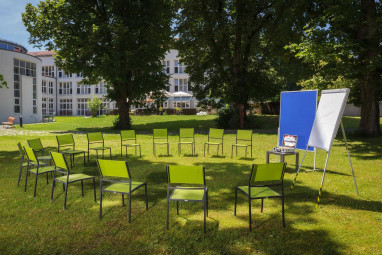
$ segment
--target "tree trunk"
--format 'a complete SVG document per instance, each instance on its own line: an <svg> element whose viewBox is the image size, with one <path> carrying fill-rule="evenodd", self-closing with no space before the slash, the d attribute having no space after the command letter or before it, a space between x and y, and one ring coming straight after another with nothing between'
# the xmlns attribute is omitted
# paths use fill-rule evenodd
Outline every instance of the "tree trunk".
<svg viewBox="0 0 382 255"><path fill-rule="evenodd" d="M129 119L130 107L130 102L126 102L126 99L121 99L117 101L118 105L119 115L119 128L122 129L127 129L131 128L130 125Z"/></svg>
<svg viewBox="0 0 382 255"><path fill-rule="evenodd" d="M359 128L359 132L362 134L372 136L376 136L381 134L380 126L379 107L379 103L377 99L377 92L375 86L368 86L362 83L361 88L361 103L362 101L361 110L361 119Z"/></svg>
<svg viewBox="0 0 382 255"><path fill-rule="evenodd" d="M246 113L244 104L238 103L233 104L235 105L235 109L239 111L240 124L240 128L242 129L244 128L245 118L245 113Z"/></svg>

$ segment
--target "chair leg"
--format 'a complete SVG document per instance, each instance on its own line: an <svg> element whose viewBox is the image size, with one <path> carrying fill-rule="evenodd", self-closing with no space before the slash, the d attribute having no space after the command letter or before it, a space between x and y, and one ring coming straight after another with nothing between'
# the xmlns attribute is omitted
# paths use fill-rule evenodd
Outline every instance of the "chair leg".
<svg viewBox="0 0 382 255"><path fill-rule="evenodd" d="M219 154L219 144L217 147L217 157Z"/></svg>
<svg viewBox="0 0 382 255"><path fill-rule="evenodd" d="M205 150L206 144L204 144L204 158L205 156Z"/></svg>
<svg viewBox="0 0 382 255"><path fill-rule="evenodd" d="M122 156L122 143L121 145L121 158Z"/></svg>
<svg viewBox="0 0 382 255"><path fill-rule="evenodd" d="M38 175L36 172L35 183L34 194L34 198L36 196L37 186L37 181Z"/></svg>
<svg viewBox="0 0 382 255"><path fill-rule="evenodd" d="M249 202L248 200L249 204L249 230L251 231L252 230L251 217L251 198L250 197L248 198Z"/></svg>
<svg viewBox="0 0 382 255"><path fill-rule="evenodd" d="M28 175L29 171L29 167L28 166L26 173L25 183L25 187L24 191L26 192L27 184Z"/></svg>
<svg viewBox="0 0 382 255"><path fill-rule="evenodd" d="M88 161L89 163L89 158L90 150L88 148Z"/></svg>
<svg viewBox="0 0 382 255"><path fill-rule="evenodd" d="M206 234L206 218L207 206L207 202L205 198L204 205L204 234Z"/></svg>
<svg viewBox="0 0 382 255"><path fill-rule="evenodd" d="M64 210L66 210L67 195L68 191L68 184L67 182L65 186L66 186L65 192L64 205Z"/></svg>
<svg viewBox="0 0 382 255"><path fill-rule="evenodd" d="M176 201L177 205L177 215L179 215L179 201Z"/></svg>
<svg viewBox="0 0 382 255"><path fill-rule="evenodd" d="M48 171L46 174L46 181L48 185Z"/></svg>
<svg viewBox="0 0 382 255"><path fill-rule="evenodd" d="M84 197L84 193L83 184L83 180L81 180L81 185L82 197Z"/></svg>
<svg viewBox="0 0 382 255"><path fill-rule="evenodd" d="M167 222L166 220L167 231L169 228L169 200L167 197Z"/></svg>
<svg viewBox="0 0 382 255"><path fill-rule="evenodd" d="M247 157L247 147L245 147L245 160Z"/></svg>
<svg viewBox="0 0 382 255"><path fill-rule="evenodd" d="M167 144L167 154L169 157L169 144Z"/></svg>
<svg viewBox="0 0 382 255"><path fill-rule="evenodd" d="M122 206L124 207L125 206L124 199L124 194L122 194Z"/></svg>
<svg viewBox="0 0 382 255"><path fill-rule="evenodd" d="M22 167L23 161L21 161L20 165L20 169L19 173L18 182L17 186L19 186L21 179L22 171Z"/></svg>
<svg viewBox="0 0 382 255"><path fill-rule="evenodd" d="M100 205L99 218L102 219L102 184L100 187Z"/></svg>
<svg viewBox="0 0 382 255"><path fill-rule="evenodd" d="M111 148L109 149L110 153L110 159L112 159Z"/></svg>
<svg viewBox="0 0 382 255"><path fill-rule="evenodd" d="M141 156L141 146L139 144L140 158Z"/></svg>
<svg viewBox="0 0 382 255"><path fill-rule="evenodd" d="M148 195L147 188L147 184L145 184L145 190L146 204L146 210L148 210Z"/></svg>
<svg viewBox="0 0 382 255"><path fill-rule="evenodd" d="M180 143L178 143L178 155L179 157L180 153L181 148Z"/></svg>
<svg viewBox="0 0 382 255"><path fill-rule="evenodd" d="M128 204L129 208L128 217L128 222L131 223L131 194L130 192L128 196L129 200L129 206Z"/></svg>
<svg viewBox="0 0 382 255"><path fill-rule="evenodd" d="M232 145L231 156L231 160L233 157L233 151L234 145Z"/></svg>
<svg viewBox="0 0 382 255"><path fill-rule="evenodd" d="M263 205L264 199L262 197L261 202L261 214L263 211Z"/></svg>
<svg viewBox="0 0 382 255"><path fill-rule="evenodd" d="M207 216L208 218L208 189L206 192L206 201L207 211L206 209Z"/></svg>
<svg viewBox="0 0 382 255"><path fill-rule="evenodd" d="M52 203L54 191L55 185L55 180L53 179L51 195L51 201L50 202Z"/></svg>
<svg viewBox="0 0 382 255"><path fill-rule="evenodd" d="M282 196L282 216L283 226L285 229L285 218L284 203L284 196Z"/></svg>
<svg viewBox="0 0 382 255"><path fill-rule="evenodd" d="M96 203L96 189L95 178L93 178L93 182L94 196L94 200Z"/></svg>
<svg viewBox="0 0 382 255"><path fill-rule="evenodd" d="M235 196L234 211L234 216L236 216L236 212L237 202L237 188L235 188Z"/></svg>

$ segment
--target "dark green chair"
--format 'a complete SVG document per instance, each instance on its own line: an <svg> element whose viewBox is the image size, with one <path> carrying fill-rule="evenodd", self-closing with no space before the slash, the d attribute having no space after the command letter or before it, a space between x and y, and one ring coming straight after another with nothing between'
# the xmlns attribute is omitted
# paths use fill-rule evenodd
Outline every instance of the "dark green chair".
<svg viewBox="0 0 382 255"><path fill-rule="evenodd" d="M122 204L124 207L124 194L128 195L129 202L128 205L129 210L128 214L128 218L129 224L131 221L131 195L134 191L143 186L145 187L146 206L146 210L148 210L148 204L147 185L145 182L141 182L133 181L130 172L127 162L123 161L109 160L102 160L97 160L100 173L100 207L99 218L102 219L102 201L103 197L102 193L104 192L117 193L122 195ZM104 182L113 183L106 187L102 187Z"/></svg>
<svg viewBox="0 0 382 255"><path fill-rule="evenodd" d="M30 148L35 149L33 150L37 153L41 152L41 156L37 156L39 160L44 161L51 161L51 159L50 155L48 155L44 156L44 149L40 138L36 138L36 139L27 140L27 142Z"/></svg>
<svg viewBox="0 0 382 255"><path fill-rule="evenodd" d="M169 205L170 201L177 201L177 214L179 214L179 202L202 202L204 205L204 233L206 233L206 217L208 217L208 190L206 186L205 177L205 168L202 166L176 166L172 165L170 166L166 166L167 176L168 176L167 193L167 229L169 229ZM170 190L172 190L171 196L170 194Z"/></svg>
<svg viewBox="0 0 382 255"><path fill-rule="evenodd" d="M156 157L156 145L167 145L167 155L169 155L169 149L168 134L167 129L154 129L153 132L153 153Z"/></svg>
<svg viewBox="0 0 382 255"><path fill-rule="evenodd" d="M267 164L263 164L253 165L249 180L248 186L240 186L236 187L235 192L235 199L234 214L236 217L237 192L240 191L248 198L249 214L249 230L252 231L251 216L251 201L254 199L261 199L261 212L263 212L263 206L264 198L271 198L280 197L282 201L282 215L283 227L285 227L284 202L284 196L283 181L285 169L285 163L271 163Z"/></svg>
<svg viewBox="0 0 382 255"><path fill-rule="evenodd" d="M105 150L109 150L110 155L110 159L112 158L111 151L111 147L105 147L104 145L104 141L103 134L100 132L92 132L94 133L89 133L87 134L88 146L88 163L89 161L90 150L95 150L97 159L98 159L98 151L102 151L102 158L104 158L104 152ZM97 144L95 145L102 144L102 146L93 147L89 147L93 144Z"/></svg>
<svg viewBox="0 0 382 255"><path fill-rule="evenodd" d="M46 174L46 180L48 185L48 173L54 172L56 167L52 166L46 166L42 165L37 157L35 152L34 149L28 147L24 147L25 152L28 159L28 163L26 175L25 185L25 189L24 191L26 192L28 176L31 173L35 174L35 179L34 198L36 195L37 185L37 181L38 175L42 174Z"/></svg>
<svg viewBox="0 0 382 255"><path fill-rule="evenodd" d="M67 196L68 190L68 185L71 183L78 182L76 181L81 181L82 196L84 196L83 181L86 180L93 179L94 199L95 203L96 201L96 194L95 181L95 177L84 174L71 174L63 154L55 152L51 152L51 156L55 167L55 171L53 173L53 180L51 196L51 203L53 200L53 196L54 192L55 184L56 181L62 183L63 183L65 192L64 205L64 209L66 209ZM62 176L58 177L57 176L58 172L62 174Z"/></svg>
<svg viewBox="0 0 382 255"><path fill-rule="evenodd" d="M180 128L179 133L178 151L178 155L180 155L181 151L181 145L191 145L192 153L193 156L195 153L195 141L194 128Z"/></svg>
<svg viewBox="0 0 382 255"><path fill-rule="evenodd" d="M24 167L28 167L28 162L24 162L26 158L25 152L21 145L20 141L18 144L17 142L17 146L20 154L20 165L18 181L18 186L19 186L21 179L22 174L22 170Z"/></svg>
<svg viewBox="0 0 382 255"><path fill-rule="evenodd" d="M207 152L209 155L209 146L212 145L217 146L217 156L219 153L219 147L221 144L221 151L223 156L223 143L224 133L224 129L220 129L210 128L209 131L208 137L208 141L204 143L204 157L205 155L206 146L208 146L207 148Z"/></svg>
<svg viewBox="0 0 382 255"><path fill-rule="evenodd" d="M70 156L70 160L71 168L73 167L74 163L74 156L79 154L83 154L84 164L85 164L86 157L85 155L85 151L81 150L76 150L75 148L75 144L74 139L72 134L65 134L67 135L56 136L57 141L58 145L58 152L60 152L64 154L64 155L68 155ZM64 150L61 149L64 148ZM70 147L72 148L67 148Z"/></svg>
<svg viewBox="0 0 382 255"><path fill-rule="evenodd" d="M134 147L135 149L135 155L137 155L137 147L139 147L140 156L141 158L141 145L137 143L136 134L134 130L123 130L120 132L121 140L121 158L122 156L122 147L125 146L126 150L126 158L127 156L127 147ZM125 144L122 142L126 142Z"/></svg>
<svg viewBox="0 0 382 255"><path fill-rule="evenodd" d="M252 141L253 131L251 130L237 130L236 139L236 143L232 145L231 158L233 157L233 151L235 146L236 148L236 155L237 157L238 147L244 147L245 149L245 158L247 158L247 148L250 147L251 151L251 159L252 157L252 152L253 148Z"/></svg>

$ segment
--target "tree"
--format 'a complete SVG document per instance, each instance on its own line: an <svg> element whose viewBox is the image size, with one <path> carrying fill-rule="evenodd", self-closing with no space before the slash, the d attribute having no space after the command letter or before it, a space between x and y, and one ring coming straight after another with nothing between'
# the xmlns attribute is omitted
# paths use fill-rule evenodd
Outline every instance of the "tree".
<svg viewBox="0 0 382 255"><path fill-rule="evenodd" d="M382 99L382 83L381 79L382 69L381 47L380 43L382 38L382 8L380 3L374 0L340 1L326 1L317 1L317 15L311 16L311 20L307 27L301 43L288 46L297 56L313 67L313 72L300 83L306 87L323 89L335 87L351 87L351 102L361 106L361 119L359 129L360 133L372 136L380 135L379 103Z"/></svg>
<svg viewBox="0 0 382 255"><path fill-rule="evenodd" d="M98 111L101 109L102 105L102 100L99 98L95 96L93 96L89 102L88 100L88 107L91 112L92 112L92 116L95 117L98 115Z"/></svg>
<svg viewBox="0 0 382 255"><path fill-rule="evenodd" d="M128 128L130 105L145 98L150 92L165 89L169 78L163 73L163 69L160 61L168 50L171 40L171 23L173 11L170 0L158 0L154 1L138 0L47 0L41 2L35 7L28 3L23 16L23 21L30 35L29 42L37 47L43 47L57 52L55 59L58 66L69 73L83 73L85 84L94 84L101 79L105 80L108 98L116 101L119 111L119 123L121 128Z"/></svg>
<svg viewBox="0 0 382 255"><path fill-rule="evenodd" d="M223 0L204 1L180 0L178 15L176 21L176 31L179 35L179 39L175 46L179 49L179 54L182 60L187 66L187 72L190 76L190 80L193 84L193 91L199 96L199 100L206 98L219 98L225 103L232 104L236 110L240 112L240 127L244 128L245 115L249 100L260 101L278 94L283 86L288 83L282 72L282 64L288 59L290 54L283 48L287 43L296 42L304 24L304 11L310 8L310 1L265 1Z"/></svg>
<svg viewBox="0 0 382 255"><path fill-rule="evenodd" d="M7 83L4 79L3 75L0 75L0 88L4 87L8 88L7 85Z"/></svg>

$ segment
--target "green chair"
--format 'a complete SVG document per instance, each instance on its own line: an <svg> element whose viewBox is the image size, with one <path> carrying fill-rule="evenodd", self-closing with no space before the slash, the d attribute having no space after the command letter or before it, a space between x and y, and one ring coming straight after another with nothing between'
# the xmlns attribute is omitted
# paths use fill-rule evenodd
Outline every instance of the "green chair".
<svg viewBox="0 0 382 255"><path fill-rule="evenodd" d="M238 147L244 147L245 149L245 158L247 158L247 148L250 147L251 151L251 159L252 157L252 139L253 131L251 130L237 130L236 139L236 143L232 145L231 158L233 157L233 151L235 146L236 148L236 157L237 155ZM250 144L247 143L250 142ZM242 143L239 143L240 142Z"/></svg>
<svg viewBox="0 0 382 255"><path fill-rule="evenodd" d="M28 167L28 162L24 162L25 156L26 156L25 153L24 149L22 147L20 141L17 145L19 150L20 156L20 167L18 181L18 186L19 186L21 179L22 171L23 167Z"/></svg>
<svg viewBox="0 0 382 255"><path fill-rule="evenodd" d="M221 148L222 154L223 156L223 145L224 129L220 129L210 128L208 136L208 142L205 142L204 145L204 157L205 155L206 145L208 146L207 151L208 155L209 153L209 146L212 145L216 145L217 147L217 156L219 153L219 147L221 144Z"/></svg>
<svg viewBox="0 0 382 255"><path fill-rule="evenodd" d="M179 133L178 151L178 155L180 155L181 151L181 145L183 144L185 145L190 144L191 146L192 151L192 155L196 154L195 153L195 143L194 128L180 128Z"/></svg>
<svg viewBox="0 0 382 255"><path fill-rule="evenodd" d="M83 182L84 180L93 179L94 199L95 203L96 201L96 194L95 181L95 177L84 174L71 174L63 154L55 152L51 152L51 156L53 160L53 162L55 166L55 170L53 173L53 180L51 196L51 203L53 200L53 196L54 192L55 184L56 181L62 183L63 183L65 192L64 205L64 209L66 209L67 196L68 190L68 185L71 183L78 182L76 181L81 181L82 196L84 196ZM61 172L62 176L58 177L57 178L56 174Z"/></svg>
<svg viewBox="0 0 382 255"><path fill-rule="evenodd" d="M81 150L75 150L75 144L74 139L72 134L65 134L67 135L56 136L58 145L58 152L62 152L65 156L66 154L70 156L71 169L73 167L74 163L74 156L78 154L83 154L84 162L85 165L85 151ZM69 147L72 147L72 149L67 148ZM64 148L64 150L61 149Z"/></svg>
<svg viewBox="0 0 382 255"><path fill-rule="evenodd" d="M129 224L131 221L131 193L143 186L145 187L146 206L146 210L148 210L148 205L147 184L143 182L139 182L133 181L128 166L127 162L123 161L109 160L101 160L97 160L100 173L100 207L99 218L102 219L102 206L103 192L108 192L122 194L122 204L124 207L124 194L128 195L129 202L128 207L129 207L128 218ZM103 182L110 182L113 183L106 187L103 187Z"/></svg>
<svg viewBox="0 0 382 255"><path fill-rule="evenodd" d="M88 161L89 163L89 158L90 150L95 150L97 159L98 159L98 151L102 151L102 158L104 158L104 152L105 150L109 150L110 155L110 159L112 158L111 151L111 147L105 147L104 145L104 141L103 134L100 132L92 132L94 133L89 133L87 134L88 146ZM90 145L92 144L102 144L102 146L94 147L91 148Z"/></svg>
<svg viewBox="0 0 382 255"><path fill-rule="evenodd" d="M38 175L42 174L46 174L46 179L48 184L48 173L54 172L56 167L52 166L46 166L42 165L37 157L35 152L34 149L28 147L24 147L25 152L28 159L28 163L26 175L25 185L25 189L24 191L26 192L28 176L31 173L35 174L35 179L34 198L36 195L37 185L37 181ZM34 167L36 168L31 168Z"/></svg>
<svg viewBox="0 0 382 255"><path fill-rule="evenodd" d="M127 147L134 147L135 149L135 155L137 155L137 147L139 147L140 156L141 158L141 145L137 143L136 134L134 130L123 130L120 132L121 140L121 158L122 156L122 147L125 146L126 148L126 158L127 156ZM126 144L122 144L125 140Z"/></svg>
<svg viewBox="0 0 382 255"><path fill-rule="evenodd" d="M208 218L208 190L206 186L205 177L205 168L202 166L176 166L172 165L170 166L166 166L167 176L168 176L167 193L167 229L169 229L169 201L177 201L177 214L179 214L179 201L192 202L200 202L204 203L204 233L206 233L206 215ZM170 194L170 190L173 190L171 196Z"/></svg>
<svg viewBox="0 0 382 255"><path fill-rule="evenodd" d="M50 155L44 156L44 149L40 138L36 138L36 139L27 140L27 142L30 148L33 148L36 153L41 152L41 156L37 156L39 160L44 161L51 161L51 159Z"/></svg>
<svg viewBox="0 0 382 255"><path fill-rule="evenodd" d="M169 155L169 146L167 129L154 129L153 132L153 153L156 157L156 145L167 145L167 155Z"/></svg>
<svg viewBox="0 0 382 255"><path fill-rule="evenodd" d="M249 230L252 231L251 216L251 199L261 199L261 212L263 212L263 206L264 198L268 198L281 197L282 203L282 215L283 227L285 227L284 204L284 198L283 181L285 169L285 163L269 163L267 164L263 164L253 165L249 180L248 186L240 186L236 187L235 192L235 201L234 214L236 217L237 192L240 191L247 196L248 200L249 210ZM276 188L280 188L279 192Z"/></svg>

